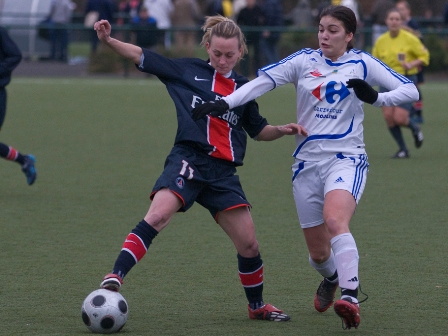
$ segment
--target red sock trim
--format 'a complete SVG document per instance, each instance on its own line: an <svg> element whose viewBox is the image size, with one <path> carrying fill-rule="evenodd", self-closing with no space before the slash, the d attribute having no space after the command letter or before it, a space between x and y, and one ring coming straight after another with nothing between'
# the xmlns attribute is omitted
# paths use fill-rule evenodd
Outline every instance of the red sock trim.
<svg viewBox="0 0 448 336"><path fill-rule="evenodd" d="M144 244L141 238L135 234L134 233L130 233L127 237L122 247L122 251L126 251L132 255L136 262L140 261L146 253L147 249Z"/></svg>
<svg viewBox="0 0 448 336"><path fill-rule="evenodd" d="M260 285L263 284L263 264L262 266L253 272L247 273L245 273L239 272L239 276L243 287L255 287Z"/></svg>
<svg viewBox="0 0 448 336"><path fill-rule="evenodd" d="M8 160L15 161L17 159L18 155L18 151L11 147L9 147L9 152L6 158Z"/></svg>

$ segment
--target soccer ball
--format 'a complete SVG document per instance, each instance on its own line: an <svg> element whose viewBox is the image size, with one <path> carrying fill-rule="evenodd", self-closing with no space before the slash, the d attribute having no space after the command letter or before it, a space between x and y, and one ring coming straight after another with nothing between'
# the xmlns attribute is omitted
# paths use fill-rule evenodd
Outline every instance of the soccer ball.
<svg viewBox="0 0 448 336"><path fill-rule="evenodd" d="M123 296L120 293L104 289L97 289L87 296L82 305L81 314L82 312L82 320L89 330L95 333L102 333L104 334L117 332L121 330L127 321L129 308L127 303Z"/></svg>

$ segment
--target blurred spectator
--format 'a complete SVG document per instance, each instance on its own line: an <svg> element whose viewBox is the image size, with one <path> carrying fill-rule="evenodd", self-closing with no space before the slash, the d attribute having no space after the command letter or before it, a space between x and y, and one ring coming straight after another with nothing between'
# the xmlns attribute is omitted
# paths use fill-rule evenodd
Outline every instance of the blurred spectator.
<svg viewBox="0 0 448 336"><path fill-rule="evenodd" d="M204 13L208 16L221 15L230 18L233 16L233 8L232 1L230 0L208 0L206 7L206 13Z"/></svg>
<svg viewBox="0 0 448 336"><path fill-rule="evenodd" d="M117 7L118 13L116 23L121 26L122 25L130 23L131 19L134 17L138 16L138 14L143 4L142 3L143 0L120 0Z"/></svg>
<svg viewBox="0 0 448 336"><path fill-rule="evenodd" d="M164 31L162 35L163 40L163 44L166 50L171 48L171 32L166 30L171 28L171 16L174 9L173 5L171 0L145 0L144 4L145 6L151 14L157 21L157 28Z"/></svg>
<svg viewBox="0 0 448 336"><path fill-rule="evenodd" d="M285 20L288 20L293 25L297 27L304 28L311 27L312 23L312 12L310 2L310 0L298 0L297 4L289 15L285 16Z"/></svg>
<svg viewBox="0 0 448 336"><path fill-rule="evenodd" d="M50 14L50 18L53 25L50 32L51 48L51 54L50 56L51 60L55 60L63 62L67 62L68 58L68 48L69 40L68 25L72 19L72 13L76 6L77 5L70 0L53 0L51 4Z"/></svg>
<svg viewBox="0 0 448 336"><path fill-rule="evenodd" d="M230 18L233 16L233 7L232 0L222 0L222 4L224 16Z"/></svg>
<svg viewBox="0 0 448 336"><path fill-rule="evenodd" d="M266 63L271 64L279 61L279 56L278 49L277 45L280 39L281 34L280 31L268 30L264 30L261 37L260 44L260 49ZM265 21L264 25L270 27L282 27L284 23L283 20L283 10L282 5L280 0L262 0L261 7L265 15Z"/></svg>
<svg viewBox="0 0 448 336"><path fill-rule="evenodd" d="M130 24L133 18L137 16L142 6L142 0L119 0L117 7L116 23L119 27ZM120 30L115 32L116 38L124 41L129 42L130 38L129 30Z"/></svg>
<svg viewBox="0 0 448 336"><path fill-rule="evenodd" d="M447 25L448 25L448 1L445 5L444 14L443 13L444 20L444 24Z"/></svg>
<svg viewBox="0 0 448 336"><path fill-rule="evenodd" d="M174 40L176 52L183 56L192 57L195 55L197 32L193 28L198 27L198 26L202 19L202 12L196 0L173 0L174 9L171 20L172 20L172 26L176 28L182 28L193 29L191 30L179 30L174 32Z"/></svg>
<svg viewBox="0 0 448 336"><path fill-rule="evenodd" d="M358 8L358 4L357 0L342 0L341 2L340 0L340 5L350 8L353 11L358 22L360 22L360 13Z"/></svg>
<svg viewBox="0 0 448 336"><path fill-rule="evenodd" d="M246 0L233 0L232 4L233 18L235 22L237 20L235 19L239 16L238 15L242 8L246 7L247 3L246 4Z"/></svg>
<svg viewBox="0 0 448 336"><path fill-rule="evenodd" d="M361 18L361 14L359 10L358 1L356 0L342 0L340 5L350 8L354 13L357 20L357 32L355 36L355 39L354 44L357 49L363 49L364 47L364 34L360 33L364 26L364 24Z"/></svg>
<svg viewBox="0 0 448 336"><path fill-rule="evenodd" d="M142 6L139 10L138 14L131 19L131 23L132 29L135 35L135 44L140 47L149 49L155 51L155 47L157 46L159 32L158 32L156 19L150 15L149 11L146 7Z"/></svg>
<svg viewBox="0 0 448 336"><path fill-rule="evenodd" d="M223 6L222 5L222 1L220 0L207 0L205 15L209 16L220 15L224 16Z"/></svg>
<svg viewBox="0 0 448 336"><path fill-rule="evenodd" d="M403 21L403 25L410 28L415 31L416 34L419 30L419 26L417 22L412 18L411 13L411 8L409 3L410 2L401 0L396 3L396 7L400 13L401 17Z"/></svg>
<svg viewBox="0 0 448 336"><path fill-rule="evenodd" d="M114 2L111 0L88 0L85 9L85 13L86 17L89 13L96 12L97 14L97 20L107 20L111 23L115 22L114 21L114 15L116 10ZM95 53L97 49L98 41L97 35L95 30L91 29L91 53Z"/></svg>
<svg viewBox="0 0 448 336"><path fill-rule="evenodd" d="M246 0L247 5L239 13L236 22L241 28L246 38L246 42L248 49L248 53L245 58L242 59L241 64L241 70L243 75L247 77L256 74L256 71L261 67L260 56L260 43L261 31L251 31L246 29L249 28L264 26L265 17L261 7L257 4L257 0Z"/></svg>
<svg viewBox="0 0 448 336"><path fill-rule="evenodd" d="M319 4L316 9L313 10L313 19L315 20L315 24L318 25L320 22L320 15L323 9L332 4L331 3L329 0L321 0Z"/></svg>
<svg viewBox="0 0 448 336"><path fill-rule="evenodd" d="M386 15L389 10L395 7L394 1L390 0L376 0L372 8L370 15L371 20L372 24L372 45L374 45L377 39L381 34L385 33L388 29L385 23Z"/></svg>

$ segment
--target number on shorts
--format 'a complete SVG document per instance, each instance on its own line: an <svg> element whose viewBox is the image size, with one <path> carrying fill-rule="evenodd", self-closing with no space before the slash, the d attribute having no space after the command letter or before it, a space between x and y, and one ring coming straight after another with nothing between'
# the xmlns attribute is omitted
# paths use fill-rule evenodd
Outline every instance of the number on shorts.
<svg viewBox="0 0 448 336"><path fill-rule="evenodd" d="M194 169L188 166L188 162L184 160L182 160L182 167L179 173L180 175L185 176L188 167L189 174L187 178L189 180L191 180L193 177Z"/></svg>

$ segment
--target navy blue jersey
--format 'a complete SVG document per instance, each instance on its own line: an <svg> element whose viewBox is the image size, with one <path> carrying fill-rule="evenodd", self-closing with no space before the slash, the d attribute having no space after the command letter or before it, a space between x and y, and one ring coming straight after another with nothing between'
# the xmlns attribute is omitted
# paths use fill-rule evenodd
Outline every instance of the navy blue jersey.
<svg viewBox="0 0 448 336"><path fill-rule="evenodd" d="M268 123L259 113L257 103L253 101L233 109L220 117L205 116L200 120L194 121L191 116L191 112L194 107L207 101L218 100L234 91L242 85L248 82L247 78L237 75L233 70L231 76L227 78L215 71L215 69L204 60L193 58L170 59L146 49L142 49L144 54L143 64L138 68L142 71L156 75L165 85L176 107L178 125L175 143L190 146L201 152L236 166L242 165L245 153L247 141L246 131L254 139Z"/></svg>

